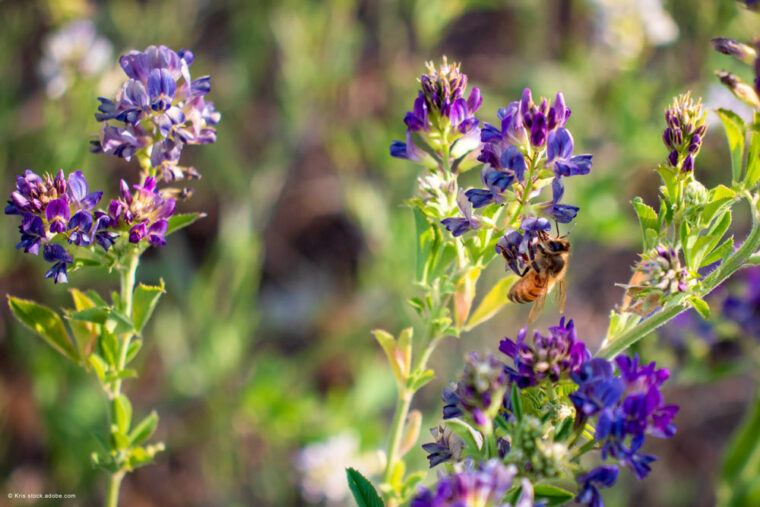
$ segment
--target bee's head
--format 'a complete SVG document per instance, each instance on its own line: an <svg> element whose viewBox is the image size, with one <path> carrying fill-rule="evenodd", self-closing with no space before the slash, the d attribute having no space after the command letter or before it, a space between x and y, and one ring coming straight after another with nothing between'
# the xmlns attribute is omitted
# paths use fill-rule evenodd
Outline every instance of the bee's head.
<svg viewBox="0 0 760 507"><path fill-rule="evenodd" d="M569 252L570 248L570 242L562 238L549 238L545 243L548 250L553 253L558 253Z"/></svg>

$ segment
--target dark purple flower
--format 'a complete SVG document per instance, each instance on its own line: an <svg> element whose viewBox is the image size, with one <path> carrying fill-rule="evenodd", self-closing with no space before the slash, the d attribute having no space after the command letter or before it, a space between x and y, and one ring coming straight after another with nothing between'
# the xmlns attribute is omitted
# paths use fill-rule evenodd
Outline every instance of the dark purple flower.
<svg viewBox="0 0 760 507"><path fill-rule="evenodd" d="M572 156L574 144L572 136L568 130L563 128L560 128L548 134L547 147L547 164L552 167L556 176L558 177L578 175L584 175L589 173L592 165L592 155L582 155Z"/></svg>
<svg viewBox="0 0 760 507"><path fill-rule="evenodd" d="M444 219L441 222L454 237L457 237L472 229L476 229L480 227L480 224L477 218L472 216L472 205L464 192L460 190L457 199L458 208L463 217L452 217Z"/></svg>
<svg viewBox="0 0 760 507"><path fill-rule="evenodd" d="M602 465L577 478L577 482L582 486L574 501L593 507L604 507L604 503L598 490L600 488L608 488L614 485L619 474L619 467L611 465Z"/></svg>
<svg viewBox="0 0 760 507"><path fill-rule="evenodd" d="M51 233L62 233L66 231L67 223L70 217L70 211L68 202L65 199L61 198L50 201L47 205L45 211L45 216L48 223L48 227Z"/></svg>
<svg viewBox="0 0 760 507"><path fill-rule="evenodd" d="M108 251L118 238L119 234L108 230L111 224L111 219L108 214L101 212L96 212L93 227L94 238L104 250Z"/></svg>
<svg viewBox="0 0 760 507"><path fill-rule="evenodd" d="M602 358L594 358L585 362L574 372L569 376L580 386L575 392L570 394L569 398L574 405L579 416L585 418L598 414L603 410L614 406L619 401L625 390L624 382L618 377L614 376L614 367L612 363Z"/></svg>
<svg viewBox="0 0 760 507"><path fill-rule="evenodd" d="M71 244L75 244L78 246L85 246L92 243L92 238L90 234L93 224L93 217L87 210L80 210L74 214L68 222L67 229L69 236L68 242Z"/></svg>
<svg viewBox="0 0 760 507"><path fill-rule="evenodd" d="M646 477L651 470L650 462L651 463L657 460L656 456L637 452L646 438L642 435L631 438L631 446L624 445L621 440L609 440L603 445L602 454L603 459L610 457L617 459L622 464L631 468L639 481Z"/></svg>
<svg viewBox="0 0 760 507"><path fill-rule="evenodd" d="M564 194L564 184L562 178L554 178L552 185L552 201L539 206L538 207L541 213L555 220L556 222L566 224L572 222L578 214L579 207L571 205L559 203Z"/></svg>
<svg viewBox="0 0 760 507"><path fill-rule="evenodd" d="M466 192L467 197L476 209L491 203L501 204L504 200L503 193L516 181L522 182L526 168L525 158L519 150L513 146L508 146L497 159L492 146L483 149L480 158L488 157L488 162L486 162L481 172L481 180L487 189L471 189ZM494 154L493 158L489 157L492 152Z"/></svg>
<svg viewBox="0 0 760 507"><path fill-rule="evenodd" d="M703 111L701 101L694 102L688 93L675 97L672 104L665 112L665 117L667 125L663 133L663 140L666 146L670 151L667 159L671 167L686 174L694 170L694 160L698 153L707 127L705 122L707 113Z"/></svg>
<svg viewBox="0 0 760 507"><path fill-rule="evenodd" d="M45 278L52 278L55 283L67 283L67 265L73 262L73 260L63 247L57 244L46 244L43 250L43 258L48 262L54 263L52 267L45 273Z"/></svg>
<svg viewBox="0 0 760 507"><path fill-rule="evenodd" d="M430 443L423 444L422 448L428 453L429 467L433 468L439 464L451 460L458 462L464 445L463 441L447 426L440 426L430 429L435 441Z"/></svg>
<svg viewBox="0 0 760 507"><path fill-rule="evenodd" d="M23 216L22 224L18 227L21 234L21 240L17 245L17 249L23 249L25 253L30 253L34 255L38 255L41 242L46 237L46 233L43 221L39 216L27 213Z"/></svg>
<svg viewBox="0 0 760 507"><path fill-rule="evenodd" d="M546 379L552 382L557 382L564 376L570 375L579 370L582 364L590 359L590 354L584 343L577 338L577 332L571 319L566 324L563 316L557 326L549 327L549 335L545 336L535 331L532 346L526 343L527 328L520 329L516 341L506 338L500 342L499 350L513 359L514 367L506 367L511 381L516 383L520 389L535 385Z"/></svg>
<svg viewBox="0 0 760 507"><path fill-rule="evenodd" d="M69 175L67 193L72 203L82 210L90 210L95 207L102 198L103 191L96 191L89 194L89 188L86 180L81 171L76 171Z"/></svg>

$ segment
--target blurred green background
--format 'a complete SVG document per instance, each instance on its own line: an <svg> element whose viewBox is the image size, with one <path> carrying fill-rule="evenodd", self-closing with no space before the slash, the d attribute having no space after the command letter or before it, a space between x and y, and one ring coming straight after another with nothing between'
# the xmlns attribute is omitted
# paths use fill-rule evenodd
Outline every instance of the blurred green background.
<svg viewBox="0 0 760 507"><path fill-rule="evenodd" d="M636 194L653 203L659 181L653 169L667 154L661 140L663 112L673 95L690 89L711 107L742 108L712 75L716 67L744 73L740 65L712 52L708 40L719 35L748 40L760 28L758 17L728 0L510 0L228 0L120 0L92 3L81 0L0 0L0 190L8 196L16 176L28 167L37 172L82 169L93 187L115 192L120 178L136 174L134 167L116 158L88 153L88 139L99 130L94 117L98 95L112 96L121 81L117 55L155 43L194 50L193 76L212 75L211 99L223 116L216 145L186 148L182 158L203 174L184 210L204 210L209 216L173 237L166 247L148 252L137 278L151 283L163 276L168 290L152 322L138 366L140 378L126 385L138 415L157 407L161 420L157 437L168 445L156 464L127 477L122 488L123 506L345 504L343 466L352 465L369 474L379 469L375 450L384 446L395 394L393 379L368 331L379 326L394 333L412 322L414 245L412 215L401 203L415 191L416 167L388 155L390 141L404 138L403 114L412 104L425 60L456 59L485 97L479 118L494 123L497 109L516 99L527 85L537 97L563 91L573 113L569 123L578 151L594 153L593 173L568 184L568 201L580 206L568 279L568 314L576 320L583 339L594 346L604 334L609 310L623 292L613 284L626 282L640 245L638 226L628 203ZM104 475L88 466L95 435L105 428L106 408L98 386L14 321L3 304L0 311L0 499L8 492L76 493L75 505L98 505L104 495ZM611 505L713 505L718 458L751 393L752 380L740 367L715 369L707 345L693 349L666 396L681 405L675 439L647 444L661 459L643 484L623 472L623 485L605 495ZM414 402L425 415L423 430L436 424L440 416L439 392L461 369L463 355L470 350L495 351L503 335L514 336L527 320L527 308L508 308L475 333L444 341L431 361L437 375ZM4 218L0 230L0 291L58 306L69 303L66 288L43 279L43 260L16 251L16 218ZM728 180L726 138L715 117L695 170L706 184ZM77 20L90 20L102 41L82 58L62 50L61 31ZM82 270L70 277L71 285L113 291L118 280ZM651 336L641 353L677 365L679 357ZM547 304L540 326L556 322L556 308ZM503 268L497 261L484 276L494 281ZM417 447L411 459L424 467L424 452Z"/></svg>

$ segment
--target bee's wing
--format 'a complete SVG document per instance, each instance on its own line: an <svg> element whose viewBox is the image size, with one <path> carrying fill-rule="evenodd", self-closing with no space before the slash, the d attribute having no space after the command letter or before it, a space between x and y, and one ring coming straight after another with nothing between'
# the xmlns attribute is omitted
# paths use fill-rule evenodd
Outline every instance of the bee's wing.
<svg viewBox="0 0 760 507"><path fill-rule="evenodd" d="M557 298L558 306L560 313L563 314L565 313L566 293L566 280L564 277L557 282L558 286Z"/></svg>
<svg viewBox="0 0 760 507"><path fill-rule="evenodd" d="M541 295L536 299L531 308L528 319L528 323L531 324L537 320L544 306L545 301L547 293L546 290L543 290Z"/></svg>

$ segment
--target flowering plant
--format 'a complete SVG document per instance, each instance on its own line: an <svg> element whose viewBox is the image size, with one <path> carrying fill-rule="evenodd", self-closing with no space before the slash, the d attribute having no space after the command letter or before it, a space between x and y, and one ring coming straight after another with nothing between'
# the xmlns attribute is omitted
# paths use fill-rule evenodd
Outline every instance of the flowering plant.
<svg viewBox="0 0 760 507"><path fill-rule="evenodd" d="M562 93L536 101L528 88L518 100L497 111L495 125L480 121L481 90L467 91L468 79L456 63L429 64L412 110L405 115L406 137L391 144L390 155L417 163L426 171L418 180L418 195L407 202L414 214L417 234L417 284L423 294L408 300L420 317L420 324L395 336L381 330L373 331L392 367L399 394L378 495L371 483L356 470L348 469L349 485L359 505L396 505L410 501L413 506L476 505L557 505L573 500L588 505L603 506L601 490L615 485L622 466L640 480L649 474L657 457L644 451L646 437L673 438L678 406L666 402L662 389L670 374L667 368L645 363L638 354L624 355L625 350L666 322L692 307L705 319L711 314L705 296L738 270L760 261L760 48L725 39L715 39L715 48L755 67L754 87L726 71L717 76L742 100L759 110L750 126L731 110L719 109L731 150L731 182L708 188L699 181L697 158L707 131L706 110L687 93L677 97L666 110L663 140L667 150L657 170L662 180L657 206L649 206L639 197L632 203L641 224L643 250L625 289L622 303L611 311L609 329L596 353L590 350L581 330L565 315L547 333L525 329L499 343L500 356L470 354L459 380L443 390L443 422L431 430L434 441L422 445L431 467L443 468L433 488L420 487L425 471L408 471L404 456L419 438L421 414L409 410L414 394L435 375L426 365L433 351L445 335L459 337L494 316L508 301L534 304L529 320L534 321L548 293L558 292L560 313L564 313L565 275L572 244L568 235L574 221L582 218L582 209L564 201L566 181L592 171L592 155L577 153L571 130L571 112ZM499 253L505 260L507 273L474 304L481 272ZM737 248L730 233L735 206L744 201L750 206L753 228ZM480 170L480 185L467 189L467 171Z"/></svg>
<svg viewBox="0 0 760 507"><path fill-rule="evenodd" d="M203 217L203 213L175 214L176 201L190 197L191 191L168 186L159 188L159 181L171 183L186 177L199 177L194 168L178 166L184 145L214 143L220 115L204 97L210 90L209 76L191 80L189 68L195 58L190 50L176 52L164 46L149 46L144 52L132 51L119 59L127 78L113 99L101 98L96 118L103 123L99 138L92 142L92 151L114 154L127 160L137 159L140 169L131 184L121 179L117 198L103 202L103 191L91 191L82 171L40 175L28 169L17 180L4 213L20 217L18 250L43 257L50 265L44 276L57 284L69 282L70 275L79 270L93 267L119 273L120 291L112 293L110 302L93 290L70 289L74 307L58 312L35 302L8 296L9 306L17 318L68 359L96 377L109 402L109 429L99 440L100 449L92 454L92 462L111 475L105 505L117 506L120 484L126 473L152 462L156 454L164 449L164 443L148 443L157 426L159 417L154 411L137 421L127 395L122 390L122 382L138 375L130 366L143 345L143 332L165 288L162 280L157 285L135 284L141 255L149 248L165 246L167 236Z"/></svg>

